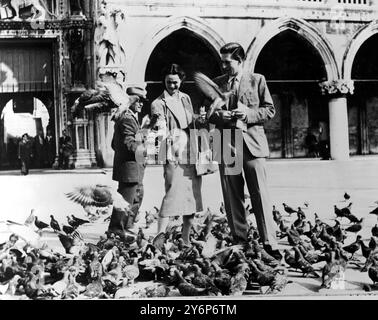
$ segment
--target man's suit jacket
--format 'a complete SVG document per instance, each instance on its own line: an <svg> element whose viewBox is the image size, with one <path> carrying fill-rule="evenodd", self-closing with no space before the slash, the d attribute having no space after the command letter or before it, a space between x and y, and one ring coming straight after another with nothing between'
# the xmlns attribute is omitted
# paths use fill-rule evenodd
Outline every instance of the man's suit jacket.
<svg viewBox="0 0 378 320"><path fill-rule="evenodd" d="M241 78L237 96L238 105L230 106L230 109L235 109L236 107L245 111L247 115L246 125L243 129L243 137L246 144L251 153L255 157L269 157L269 149L267 140L264 129L264 123L275 115L275 109L272 98L268 89L265 78L263 75L255 73L244 72ZM220 88L224 92L228 91L227 85L228 81L228 75L222 75L222 76L215 78L214 81ZM216 113L211 117L210 121L214 123L219 127L227 127L222 125L221 117L220 119ZM227 104L224 109L228 108Z"/></svg>
<svg viewBox="0 0 378 320"><path fill-rule="evenodd" d="M112 178L116 181L128 183L133 183L142 182L144 171L144 164L136 161L135 153L139 144L136 137L137 134L140 129L139 123L135 115L129 110L128 110L119 118L115 122L114 129L114 133L111 146L115 152L113 164L113 173Z"/></svg>

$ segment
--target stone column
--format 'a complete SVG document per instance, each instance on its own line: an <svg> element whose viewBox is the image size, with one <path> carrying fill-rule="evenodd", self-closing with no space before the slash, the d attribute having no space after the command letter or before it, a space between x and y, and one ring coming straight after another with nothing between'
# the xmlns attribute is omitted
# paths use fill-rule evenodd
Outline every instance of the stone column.
<svg viewBox="0 0 378 320"><path fill-rule="evenodd" d="M354 88L353 80L338 79L320 83L321 90L323 95L328 95L329 99L328 105L329 107L329 123L330 145L331 160L349 160L349 139L348 124L347 101L347 94L353 94Z"/></svg>
<svg viewBox="0 0 378 320"><path fill-rule="evenodd" d="M111 120L111 116L110 113L102 113L97 115L96 126L98 129L98 139L97 144L98 142L97 156L99 161L99 165L108 168L113 166L113 160L114 152L111 147L111 143L113 135L114 129L114 124Z"/></svg>
<svg viewBox="0 0 378 320"><path fill-rule="evenodd" d="M94 125L94 117L92 113L92 112L89 113L88 130L88 146L90 157L91 167L93 167L97 166L97 164L95 154L95 144L94 146L95 141L95 137L94 132L95 132Z"/></svg>
<svg viewBox="0 0 378 320"><path fill-rule="evenodd" d="M329 101L329 119L330 141L330 146L331 158L334 160L349 160L349 140L348 127L347 104L347 99L345 95L344 96L332 97Z"/></svg>

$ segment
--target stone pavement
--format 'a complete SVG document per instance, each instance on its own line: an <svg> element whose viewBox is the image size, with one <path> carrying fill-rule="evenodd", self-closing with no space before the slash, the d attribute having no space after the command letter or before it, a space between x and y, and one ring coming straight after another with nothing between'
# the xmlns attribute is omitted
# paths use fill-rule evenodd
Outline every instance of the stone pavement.
<svg viewBox="0 0 378 320"><path fill-rule="evenodd" d="M314 212L318 212L319 218L332 225L334 221L333 205L340 207L345 206L347 202L342 202L345 190L351 195L352 213L358 217L365 217L361 234L364 240L370 239L371 229L377 221L377 217L367 214L373 209L378 198L378 158L374 157L353 158L346 162L311 160L269 160L267 165L269 182L273 203L283 213L282 202L296 208L306 201L310 204L305 213L310 221L314 221ZM42 221L49 222L52 213L58 221L66 224L66 215L73 214L82 218L87 217L81 206L72 202L65 197L64 193L71 191L75 186L100 183L116 186L115 182L111 180L111 169L88 169L86 170L48 170L44 171L34 170L27 176L21 176L18 171L0 172L0 197L1 201L0 222L8 219L22 223L30 213L30 209L34 208L37 215ZM319 290L321 279L304 278L298 273L289 271L289 277L292 281L278 297L290 299L317 297L344 298L349 296L377 298L375 291L367 293L363 289L364 284L373 284L366 273L361 273L355 266L351 265L347 268L345 290ZM141 218L137 225L144 226L144 212L155 206L159 207L164 193L163 171L161 166L150 166L146 168L145 181L145 195L141 210ZM222 200L218 173L203 177L203 205L217 211ZM87 241L95 241L103 234L108 224L101 218L94 223L82 226L81 231ZM52 232L45 231L42 239L58 250L62 250L60 243ZM156 222L145 232L152 235L156 234ZM350 235L345 242L345 246L355 240L355 235ZM257 293L249 293L245 297L258 298L262 297ZM8 235L0 231L0 243ZM288 244L284 238L280 243L283 249ZM285 217L289 221L294 221L294 217ZM364 257L356 256L364 263ZM323 266L320 262L319 269Z"/></svg>

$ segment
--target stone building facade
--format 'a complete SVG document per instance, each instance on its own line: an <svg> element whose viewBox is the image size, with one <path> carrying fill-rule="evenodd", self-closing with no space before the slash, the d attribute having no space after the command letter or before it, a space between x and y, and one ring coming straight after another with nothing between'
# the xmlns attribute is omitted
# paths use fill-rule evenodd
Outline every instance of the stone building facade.
<svg viewBox="0 0 378 320"><path fill-rule="evenodd" d="M272 158L301 158L309 156L306 137L311 131L330 151L330 158L337 160L345 160L354 155L378 154L378 21L378 7L376 1L362 0L193 0L97 0L83 2L81 11L77 9L76 1L46 1L57 17L49 17L44 22L44 29L32 29L31 22L0 19L0 41L46 41L51 43L52 79L50 94L53 103L49 103L54 121L54 131L57 139L63 127L68 127L74 139L77 150L72 159L76 166L111 166L113 155L110 145L113 127L109 114L84 114L82 119L72 119L69 108L84 89L96 87L96 81L115 81L125 87L135 85L146 87L151 102L162 90L160 72L165 63L176 62L182 65L188 74L183 90L191 95L196 111L200 106L202 98L194 87L191 76L192 71L201 71L211 77L221 74L219 47L230 41L239 42L247 52L245 67L265 75L278 113L265 127L268 137ZM74 63L82 58L83 64ZM144 112L149 113L149 105Z"/></svg>
<svg viewBox="0 0 378 320"><path fill-rule="evenodd" d="M191 94L195 108L199 108L201 100L193 85L190 74L197 69L212 77L221 74L219 48L225 43L235 41L240 42L247 52L246 68L265 75L277 109L277 116L266 125L272 158L300 158L309 156L306 141L307 134L314 131L320 141L329 146L331 159L344 160L353 155L378 154L378 66L377 3L373 1L357 0L327 0L309 1L301 0L257 1L239 0L235 1L213 0L193 1L188 0L170 1L120 1L112 0L107 3L126 14L126 62L127 84L146 86L150 100L154 99L162 88L160 76L161 67L166 63L177 62L183 65L188 74L183 90Z"/></svg>
<svg viewBox="0 0 378 320"><path fill-rule="evenodd" d="M89 166L96 164L93 131L94 120L88 117L77 120L72 119L69 107L78 96L87 89L95 86L95 77L94 44L93 37L95 9L95 1L54 0L14 1L1 1L0 12L0 108L1 112L0 131L0 169L17 167L17 141L24 132L33 138L40 129L46 135L47 129L52 132L55 147L53 152L57 155L59 137L65 128L72 139L76 150L70 163Z"/></svg>

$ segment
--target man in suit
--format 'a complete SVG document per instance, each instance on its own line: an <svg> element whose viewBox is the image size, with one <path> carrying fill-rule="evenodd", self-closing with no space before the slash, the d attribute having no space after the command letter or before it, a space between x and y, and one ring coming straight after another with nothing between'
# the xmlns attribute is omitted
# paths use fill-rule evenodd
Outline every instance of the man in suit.
<svg viewBox="0 0 378 320"><path fill-rule="evenodd" d="M248 226L244 201L244 180L245 178L251 199L253 211L255 215L259 234L265 249L272 255L280 259L283 257L278 250L276 238L277 226L273 219L271 202L267 182L265 158L269 156L268 142L264 130L264 123L275 115L275 109L264 76L243 69L245 52L239 43L229 43L220 48L222 67L225 73L213 81L220 87L222 92L232 92L226 102L217 98L210 107L216 110L210 118L210 122L215 124L222 132L222 140L227 139L224 128L233 131L239 131L239 141L236 133L226 148L223 142L222 156L220 168L221 184L228 221L235 243L247 243L247 236ZM224 161L226 153L235 155L235 159L240 159L244 172L244 179L241 171L235 174Z"/></svg>
<svg viewBox="0 0 378 320"><path fill-rule="evenodd" d="M131 205L138 203L133 208L133 212L134 216L129 216L125 225L125 218L119 219L113 215L109 229L116 229L118 227L122 229L132 229L134 225L134 221L142 201L143 193L143 180L145 164L137 161L136 154L139 144L137 136L141 129L139 122L138 115L141 110L146 99L146 91L138 87L128 87L127 94L137 98L133 104L119 117L115 119L114 132L112 143L112 147L115 152L113 164L113 172L112 179L118 182L118 191L127 202Z"/></svg>

